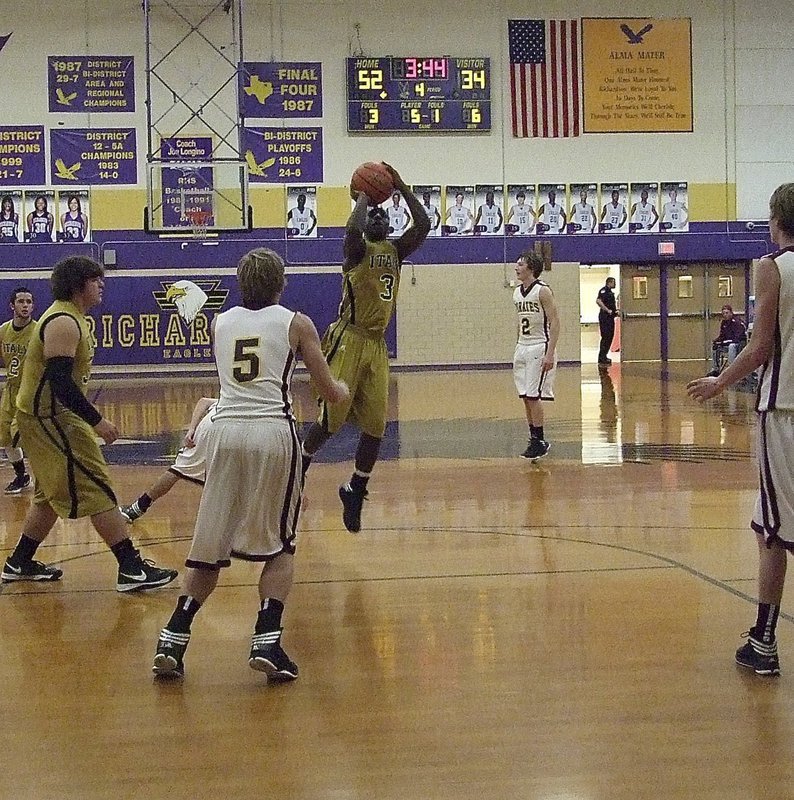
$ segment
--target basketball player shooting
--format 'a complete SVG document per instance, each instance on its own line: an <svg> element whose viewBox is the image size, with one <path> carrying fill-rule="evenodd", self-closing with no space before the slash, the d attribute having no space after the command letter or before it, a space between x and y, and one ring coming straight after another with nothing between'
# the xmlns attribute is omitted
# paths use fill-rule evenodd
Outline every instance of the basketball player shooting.
<svg viewBox="0 0 794 800"><path fill-rule="evenodd" d="M323 338L323 349L334 379L346 381L350 392L348 399L333 406L321 401L318 421L312 425L305 438L302 449L304 478L315 452L349 420L357 424L361 432L355 456L355 468L349 483L342 485L339 490L345 527L354 534L360 530L363 503L368 494L367 485L378 455L386 424L389 375L388 353L384 334L395 308L403 260L420 247L430 231L430 221L421 203L394 168L385 164L395 189L403 195L415 224L395 240L387 240L389 224L387 211L377 206L368 210L375 200L360 190L357 194L355 207L347 223L344 241L343 286L339 317L328 329ZM355 178L351 185L351 195L356 189Z"/></svg>

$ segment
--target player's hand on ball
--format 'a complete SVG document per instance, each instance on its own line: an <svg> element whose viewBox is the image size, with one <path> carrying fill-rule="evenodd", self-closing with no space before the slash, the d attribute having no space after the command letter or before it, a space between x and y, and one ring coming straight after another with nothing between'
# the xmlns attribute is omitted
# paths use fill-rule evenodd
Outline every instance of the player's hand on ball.
<svg viewBox="0 0 794 800"><path fill-rule="evenodd" d="M402 190L406 188L406 185L400 175L395 168L386 162L382 162L391 175L394 186L398 189Z"/></svg>
<svg viewBox="0 0 794 800"><path fill-rule="evenodd" d="M717 384L717 378L708 376L697 379L692 381L687 384L687 392L690 398L702 402L718 395L722 390Z"/></svg>
<svg viewBox="0 0 794 800"><path fill-rule="evenodd" d="M106 444L110 444L118 438L119 434L115 425L104 418L94 426L94 429L99 436L103 439Z"/></svg>

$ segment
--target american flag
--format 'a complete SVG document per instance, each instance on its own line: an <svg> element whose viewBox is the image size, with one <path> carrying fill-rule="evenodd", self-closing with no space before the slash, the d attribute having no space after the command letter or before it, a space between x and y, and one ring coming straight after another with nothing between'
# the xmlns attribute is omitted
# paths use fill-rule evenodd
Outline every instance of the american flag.
<svg viewBox="0 0 794 800"><path fill-rule="evenodd" d="M580 61L579 20L508 20L508 28L513 135L520 138L533 137L551 138L577 136L581 134L579 65Z"/></svg>

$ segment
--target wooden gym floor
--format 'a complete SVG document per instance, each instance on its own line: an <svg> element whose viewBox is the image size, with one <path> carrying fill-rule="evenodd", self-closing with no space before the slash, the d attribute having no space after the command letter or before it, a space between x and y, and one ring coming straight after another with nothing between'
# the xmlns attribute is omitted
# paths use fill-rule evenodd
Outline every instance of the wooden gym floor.
<svg viewBox="0 0 794 800"><path fill-rule="evenodd" d="M251 798L295 800L438 799L635 800L639 798L790 798L794 729L794 619L789 586L779 626L782 678L764 679L739 671L732 655L754 618L756 549L747 525L755 494L753 395L735 390L704 409L686 400L684 385L704 367L622 364L600 373L593 364L559 369L556 403L546 406L551 454L536 466L516 457L524 447L525 425L509 371L399 373L394 376L389 430L358 537L343 530L336 487L349 476L355 432L340 433L309 473L294 589L286 609L284 646L302 670L296 683L270 687L246 663L256 606L256 566L235 563L196 620L183 683L156 684L149 671L157 635L173 608L178 585L142 597L115 593L115 561L85 520L60 523L39 552L42 560L59 563L66 573L59 584L8 584L0 598L0 679L3 689L0 798L61 800ZM148 382L140 386L103 385L99 403L123 431L124 440L106 449L121 502L132 501L167 466L196 398L215 392L213 383ZM159 563L180 567L187 550L199 497L199 488L181 482L132 527L136 541ZM1 496L0 556L6 557L17 540L28 498ZM296 389L299 418L310 421L314 413L304 380Z"/></svg>

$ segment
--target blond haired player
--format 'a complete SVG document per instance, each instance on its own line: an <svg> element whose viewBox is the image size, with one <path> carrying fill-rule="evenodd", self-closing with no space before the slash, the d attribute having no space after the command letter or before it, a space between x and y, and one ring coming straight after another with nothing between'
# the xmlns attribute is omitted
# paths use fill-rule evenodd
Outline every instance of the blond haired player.
<svg viewBox="0 0 794 800"><path fill-rule="evenodd" d="M325 333L322 346L334 377L346 382L350 389L350 398L334 406L321 402L319 420L309 429L303 444L303 468L305 473L315 453L348 419L356 423L361 433L355 456L355 467L350 482L340 487L339 493L343 506L343 522L350 532L359 532L361 525L361 513L369 479L377 459L386 424L389 372L388 353L384 335L396 305L402 261L424 243L430 229L430 222L420 202L393 167L386 165L392 176L394 187L404 197L414 220L414 225L394 241L387 240L389 226L386 212L378 207L367 210L371 202L363 192L357 195L355 209L348 220L344 240L343 293L339 317Z"/></svg>
<svg viewBox="0 0 794 800"><path fill-rule="evenodd" d="M14 469L15 477L5 488L5 494L14 495L19 494L30 486L31 480L25 469L24 454L19 445L19 437L16 421L16 399L21 379L22 368L34 321L32 315L34 300L32 292L26 286L18 286L11 292L10 305L13 314L12 318L0 326L0 346L6 372L6 379L0 400L0 445L4 448L9 461Z"/></svg>

